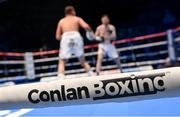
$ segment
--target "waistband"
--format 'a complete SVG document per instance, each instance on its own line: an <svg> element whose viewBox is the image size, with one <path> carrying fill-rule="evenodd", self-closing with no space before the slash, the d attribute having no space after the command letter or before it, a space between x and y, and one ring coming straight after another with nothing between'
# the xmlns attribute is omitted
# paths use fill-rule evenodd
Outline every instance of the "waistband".
<svg viewBox="0 0 180 117"><path fill-rule="evenodd" d="M65 32L61 35L63 36L61 37L66 36L79 35L81 34L77 31L71 31L69 32Z"/></svg>

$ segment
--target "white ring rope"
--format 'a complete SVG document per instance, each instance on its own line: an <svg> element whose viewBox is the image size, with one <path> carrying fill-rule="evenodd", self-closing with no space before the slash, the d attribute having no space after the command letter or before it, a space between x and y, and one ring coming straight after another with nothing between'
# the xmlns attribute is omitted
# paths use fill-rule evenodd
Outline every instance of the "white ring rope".
<svg viewBox="0 0 180 117"><path fill-rule="evenodd" d="M166 54L169 52L165 50L165 51L154 52L150 53L147 53L143 54L145 53L139 54L134 55L137 57L139 57L151 56L158 55L162 54L160 55L165 54ZM74 62L72 63L67 63L66 66L71 66L80 65L80 63L78 62ZM121 60L130 58L127 56L121 56L120 58ZM107 62L113 60L111 59L103 59L103 62ZM41 68L41 67L37 67L36 66L36 70L40 70ZM87 60L88 63L92 63L92 61L89 61ZM42 68L42 69L45 68L46 69L47 68L48 69L47 65L46 67L43 67ZM126 66L124 65L124 67L128 67ZM53 68L56 66L52 65L55 66L51 68Z"/></svg>
<svg viewBox="0 0 180 117"><path fill-rule="evenodd" d="M180 41L180 37L177 37L175 40L175 42L179 42Z"/></svg>
<svg viewBox="0 0 180 117"><path fill-rule="evenodd" d="M22 80L27 79L27 76L16 76L12 77L8 77L2 78L0 80L1 82L6 81L11 81Z"/></svg>
<svg viewBox="0 0 180 117"><path fill-rule="evenodd" d="M136 62L124 64L122 64L122 67L127 66L125 67L130 66L128 67L132 66L136 66L134 65L140 66L147 65L151 65L159 63L164 63L167 61L165 60L153 60L155 61L150 61ZM36 74L36 77L44 77L53 75L57 75L57 72L47 72L49 73L44 73ZM85 70L81 68L82 69L70 70L66 71L66 74L71 74L81 72L85 72ZM118 66L114 65L110 65L108 66L103 66L102 69L103 70L116 68ZM95 70L95 67L92 67L92 70Z"/></svg>
<svg viewBox="0 0 180 117"><path fill-rule="evenodd" d="M122 67L130 67L138 65L137 66L149 65L156 64L160 63L158 64L164 63L167 61L165 60L152 60L154 61L149 61L135 62L122 64ZM57 75L57 72L50 72L48 73L44 73L36 74L36 77L44 77L53 75ZM57 65L49 65L47 66L43 66L34 68L37 70L40 70L52 68L57 68ZM79 69L73 70L69 70L65 72L68 74L69 74L81 72L85 72L85 70L81 68ZM109 65L107 66L103 66L102 69L103 70L116 68L116 65ZM92 67L92 70L95 70L95 67ZM12 78L17 78L15 77L9 77Z"/></svg>
<svg viewBox="0 0 180 117"><path fill-rule="evenodd" d="M135 55L136 57L140 57L151 56L162 54L166 54L169 52L167 50L163 50L161 51L148 53L136 54ZM36 58L35 63L44 62L50 62L59 60L59 57L52 57L54 58L49 58L37 59ZM76 65L80 65L80 63L78 62L75 62L71 63L67 63L66 66L71 66L74 65L72 66ZM128 57L133 55L131 55L127 56L120 56L120 58L121 60L126 59L130 58ZM111 59L103 59L103 62L111 61ZM89 61L87 60L88 63L92 63L92 61ZM38 67L37 69L39 69Z"/></svg>
<svg viewBox="0 0 180 117"><path fill-rule="evenodd" d="M20 60L8 60L4 61L0 61L0 64L24 64L26 62L24 60L18 61Z"/></svg>
<svg viewBox="0 0 180 117"><path fill-rule="evenodd" d="M14 86L4 87L0 88L0 110L12 109L25 108L41 108L73 105L92 104L111 102L118 102L116 103L124 102L128 102L141 100L163 98L172 97L176 96L180 96L180 67L171 68L158 70L120 74L89 77L85 78L69 79L50 82L44 82L31 84L27 84Z"/></svg>
<svg viewBox="0 0 180 117"><path fill-rule="evenodd" d="M20 73L25 72L25 69L23 68L21 69L8 69L8 73L6 70L0 70L0 74L9 73Z"/></svg>
<svg viewBox="0 0 180 117"><path fill-rule="evenodd" d="M22 68L23 69L8 69L8 73L14 73L18 72L22 72L26 71ZM0 70L0 73L4 73L6 71L4 70Z"/></svg>

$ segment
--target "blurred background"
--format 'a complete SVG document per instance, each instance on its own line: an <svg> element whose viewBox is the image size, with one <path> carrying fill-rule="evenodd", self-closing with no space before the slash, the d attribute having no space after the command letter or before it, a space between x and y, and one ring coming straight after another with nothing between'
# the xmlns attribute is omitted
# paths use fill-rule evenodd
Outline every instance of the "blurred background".
<svg viewBox="0 0 180 117"><path fill-rule="evenodd" d="M111 19L111 23L115 25L117 29L118 33L118 39L120 39L148 34L164 31L170 28L174 28L179 26L180 15L179 10L180 12L180 0L55 0L51 1L31 0L0 0L0 51L13 51L17 52L36 51L45 46L46 46L48 50L53 49L59 49L59 43L55 39L55 32L58 21L64 16L64 6L71 5L75 6L78 15L80 16L91 25L94 30L96 29L96 26L100 24L100 18L102 14L109 14ZM85 44L90 44L87 40Z"/></svg>
<svg viewBox="0 0 180 117"><path fill-rule="evenodd" d="M0 0L0 78L2 83L9 81L17 82L17 78L24 81L34 80L39 80L45 77L57 76L57 65L59 60L58 56L59 50L59 42L55 40L55 33L58 21L64 17L64 8L68 5L73 5L76 9L78 16L82 17L85 21L89 23L94 31L100 23L100 19L103 14L109 14L112 23L116 26L118 38L115 42L121 61L124 72L138 71L162 68L175 66L179 66L180 56L180 1L178 0L50 0L7 0ZM81 33L84 37L86 58L91 67L95 71L97 52L97 42L88 41L85 37L85 32L81 29ZM66 66L67 71L66 75L79 74L84 73L84 68L83 70L76 58L72 58ZM108 58L104 58L103 65L103 71L110 70L108 73L112 73L116 66L112 60Z"/></svg>

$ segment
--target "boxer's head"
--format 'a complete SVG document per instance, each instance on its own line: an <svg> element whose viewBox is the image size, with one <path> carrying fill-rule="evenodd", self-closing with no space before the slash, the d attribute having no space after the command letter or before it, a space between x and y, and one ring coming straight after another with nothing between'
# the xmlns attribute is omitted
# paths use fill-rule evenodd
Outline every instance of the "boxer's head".
<svg viewBox="0 0 180 117"><path fill-rule="evenodd" d="M65 15L76 15L76 12L74 7L72 6L66 6L65 9Z"/></svg>
<svg viewBox="0 0 180 117"><path fill-rule="evenodd" d="M101 18L102 25L103 24L105 24L106 25L110 23L110 20L108 15L103 15Z"/></svg>

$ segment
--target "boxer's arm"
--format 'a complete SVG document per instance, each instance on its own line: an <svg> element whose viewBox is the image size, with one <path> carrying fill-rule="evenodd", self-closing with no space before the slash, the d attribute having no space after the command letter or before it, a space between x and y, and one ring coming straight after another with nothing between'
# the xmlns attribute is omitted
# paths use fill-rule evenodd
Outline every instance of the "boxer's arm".
<svg viewBox="0 0 180 117"><path fill-rule="evenodd" d="M98 26L95 33L96 36L100 36L100 30Z"/></svg>
<svg viewBox="0 0 180 117"><path fill-rule="evenodd" d="M111 39L114 40L117 38L116 29L113 25L112 30Z"/></svg>
<svg viewBox="0 0 180 117"><path fill-rule="evenodd" d="M56 30L56 40L58 40L58 42L61 38L62 33L61 26L61 22L59 22Z"/></svg>
<svg viewBox="0 0 180 117"><path fill-rule="evenodd" d="M96 36L95 40L97 40L99 42L103 42L104 40L104 39L100 32L100 27L99 25L96 29L95 36Z"/></svg>
<svg viewBox="0 0 180 117"><path fill-rule="evenodd" d="M81 27L87 31L92 31L91 27L88 25L90 24L88 24L81 18L79 18L79 23Z"/></svg>

